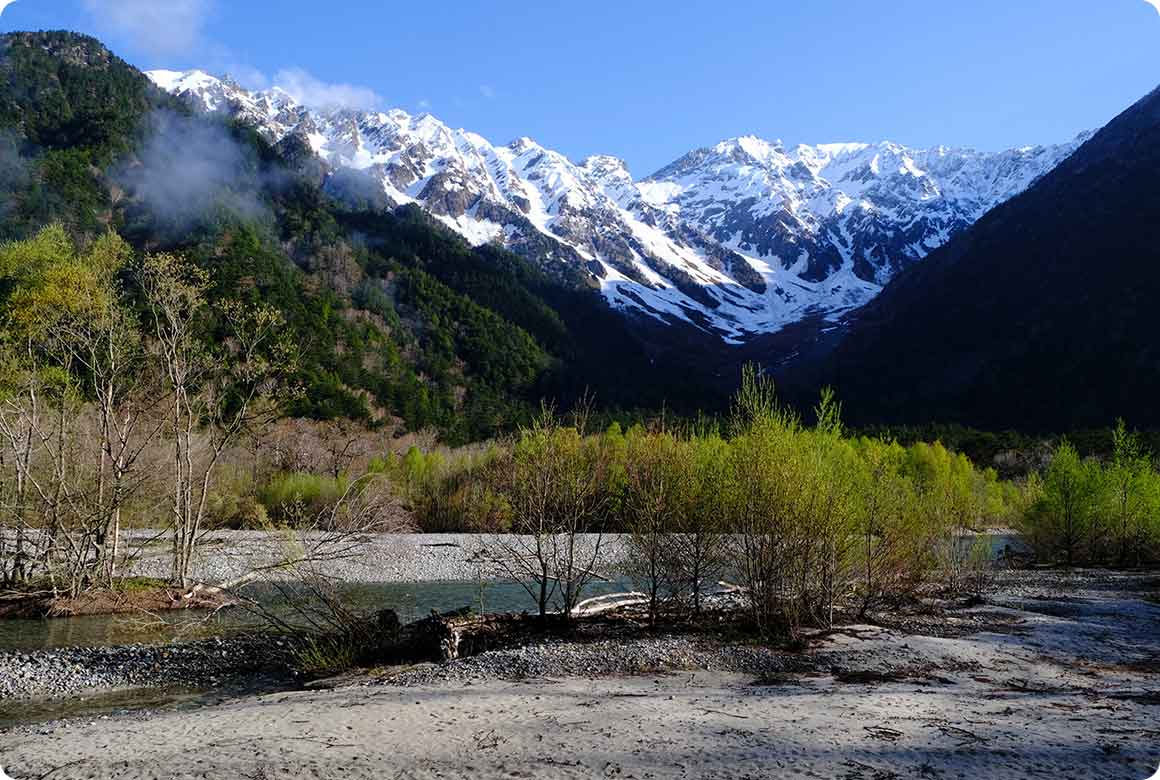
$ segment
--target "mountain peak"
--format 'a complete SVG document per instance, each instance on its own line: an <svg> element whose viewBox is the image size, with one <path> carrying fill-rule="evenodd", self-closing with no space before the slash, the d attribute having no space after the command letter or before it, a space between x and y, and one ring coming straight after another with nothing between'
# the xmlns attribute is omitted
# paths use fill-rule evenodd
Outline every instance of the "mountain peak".
<svg viewBox="0 0 1160 780"><path fill-rule="evenodd" d="M172 92L181 91L186 89L203 88L220 84L225 81L200 70L176 71L159 69L144 72L146 76L161 89Z"/></svg>
<svg viewBox="0 0 1160 780"><path fill-rule="evenodd" d="M530 137L526 136L521 136L510 143L508 147L519 155L530 151L544 151L544 147Z"/></svg>
<svg viewBox="0 0 1160 780"><path fill-rule="evenodd" d="M1075 146L1046 147L1027 153L988 156L970 152L912 150L894 142L803 145L788 151L782 142L745 134L689 153L647 179L636 182L622 159L596 154L578 163L524 135L502 147L466 130L454 130L429 113L322 111L299 105L284 91L251 92L201 71L153 71L154 83L211 111L226 112L253 124L275 144L294 133L333 168L365 171L381 186L387 202L418 204L474 244L497 241L543 264L549 272L587 275L612 306L667 323L682 322L736 344L817 314L834 320L875 297L887 281L979 218L985 211L1022 190L1065 157Z"/></svg>
<svg viewBox="0 0 1160 780"><path fill-rule="evenodd" d="M731 163L747 164L754 163L764 167L775 164L785 156L784 146L780 140L769 141L754 135L746 135L723 140L708 150L709 156L726 160Z"/></svg>
<svg viewBox="0 0 1160 780"><path fill-rule="evenodd" d="M614 156L597 154L585 158L581 163L581 167L587 170L594 175L602 178L612 176L620 178L625 177L631 178L627 163L623 160Z"/></svg>

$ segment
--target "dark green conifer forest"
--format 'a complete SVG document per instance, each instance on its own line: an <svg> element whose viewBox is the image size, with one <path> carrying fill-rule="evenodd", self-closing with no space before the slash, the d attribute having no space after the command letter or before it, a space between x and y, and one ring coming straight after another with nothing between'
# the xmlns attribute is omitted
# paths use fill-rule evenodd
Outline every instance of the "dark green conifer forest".
<svg viewBox="0 0 1160 780"><path fill-rule="evenodd" d="M654 364L646 373L635 369L649 361L626 322L606 307L580 274L552 278L526 261L495 246L474 249L413 207L381 208L364 199L331 197L317 161L305 159L286 143L274 148L250 128L213 117L195 116L92 38L65 32L11 34L0 41L0 240L28 239L48 224L60 224L80 246L116 232L137 252L178 252L210 273L210 299L236 298L275 306L300 354L293 383L300 387L288 413L321 420L347 418L374 425L392 421L409 430L436 429L445 441L462 442L490 436L527 422L542 397L569 403L589 393L606 409L658 408L667 403L688 412L716 403L714 394L677 369Z"/></svg>

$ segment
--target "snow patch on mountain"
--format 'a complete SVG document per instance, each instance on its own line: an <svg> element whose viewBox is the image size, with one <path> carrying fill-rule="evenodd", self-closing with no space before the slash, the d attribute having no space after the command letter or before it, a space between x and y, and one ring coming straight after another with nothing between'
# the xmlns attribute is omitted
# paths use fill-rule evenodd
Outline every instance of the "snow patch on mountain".
<svg viewBox="0 0 1160 780"><path fill-rule="evenodd" d="M526 137L500 147L469 131L451 128L429 114L311 108L279 89L256 93L201 71L150 71L154 83L204 111L224 113L250 123L274 144L296 135L333 169L363 171L394 204L416 203L474 245L496 242L524 255L550 272L584 276L616 307L667 322L680 321L719 335L725 342L740 343L757 334L773 332L814 313L833 319L871 300L898 271L919 260L1000 203L1016 195L1068 156L1085 138L1060 146L1023 148L993 154L941 147L919 151L896 144L826 144L785 149L782 144L747 135L693 152L644 180L635 180L621 159L593 156L578 164Z"/></svg>

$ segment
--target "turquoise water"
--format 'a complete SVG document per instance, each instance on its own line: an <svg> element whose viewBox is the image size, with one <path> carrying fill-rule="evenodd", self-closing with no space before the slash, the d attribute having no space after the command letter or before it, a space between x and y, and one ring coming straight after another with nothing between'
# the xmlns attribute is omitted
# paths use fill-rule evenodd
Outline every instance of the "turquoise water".
<svg viewBox="0 0 1160 780"><path fill-rule="evenodd" d="M0 620L0 650L30 650L67 647L89 647L141 643L157 643L251 631L265 627L264 618L244 607L232 607L213 614L196 611L174 611L151 615L135 614L89 616L27 620ZM430 615L432 611L447 612L463 608L480 609L480 584L472 582L425 582L421 583L340 584L336 591L345 606L352 611L369 615L384 609L394 609L404 623ZM515 612L535 609L535 602L520 583L489 582L483 584L482 601L485 612ZM278 588L268 585L251 588L250 595L273 613L298 621L285 602L300 592L301 586L291 583ZM626 583L596 582L585 591L587 597L631 589Z"/></svg>
<svg viewBox="0 0 1160 780"><path fill-rule="evenodd" d="M0 620L0 652L177 641L263 630L269 625L261 616L248 609L236 607L212 613L192 611L168 612L158 616L130 615L89 616L38 620ZM248 694L293 689L300 684L284 676L258 675L227 682L223 688L149 688L94 693L68 699L27 702L0 702L0 729L68 717L90 717L145 709L163 711L204 706ZM408 584L341 584L336 591L346 609L367 616L384 609L394 609L404 623L432 614L468 608L479 609L481 598L479 583L451 582L429 582ZM494 612L533 610L536 603L520 584L493 582L482 585L483 610ZM301 617L286 605L287 600L300 601L301 583L275 587L267 585L250 589L249 595L275 614L301 624ZM584 595L594 596L627 590L626 583L594 583Z"/></svg>

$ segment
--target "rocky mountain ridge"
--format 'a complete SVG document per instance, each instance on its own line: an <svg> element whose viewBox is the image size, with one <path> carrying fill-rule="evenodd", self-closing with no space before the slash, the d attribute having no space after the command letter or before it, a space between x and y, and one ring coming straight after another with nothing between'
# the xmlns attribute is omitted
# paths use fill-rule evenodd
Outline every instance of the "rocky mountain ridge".
<svg viewBox="0 0 1160 780"><path fill-rule="evenodd" d="M452 129L429 114L306 107L280 88L258 93L200 71L148 73L155 84L204 111L225 113L253 125L274 144L300 142L327 162L332 172L330 187L339 194L381 198L385 206L417 203L474 245L497 242L557 274L587 277L613 307L668 323L686 323L736 345L815 315L832 321L873 299L888 281L1060 164L1088 137L1057 146L1027 147L998 153L942 148L915 150L896 144L832 144L792 148L747 135L697 150L643 180L635 180L621 160L597 155L578 163L525 137L498 147L474 132Z"/></svg>

